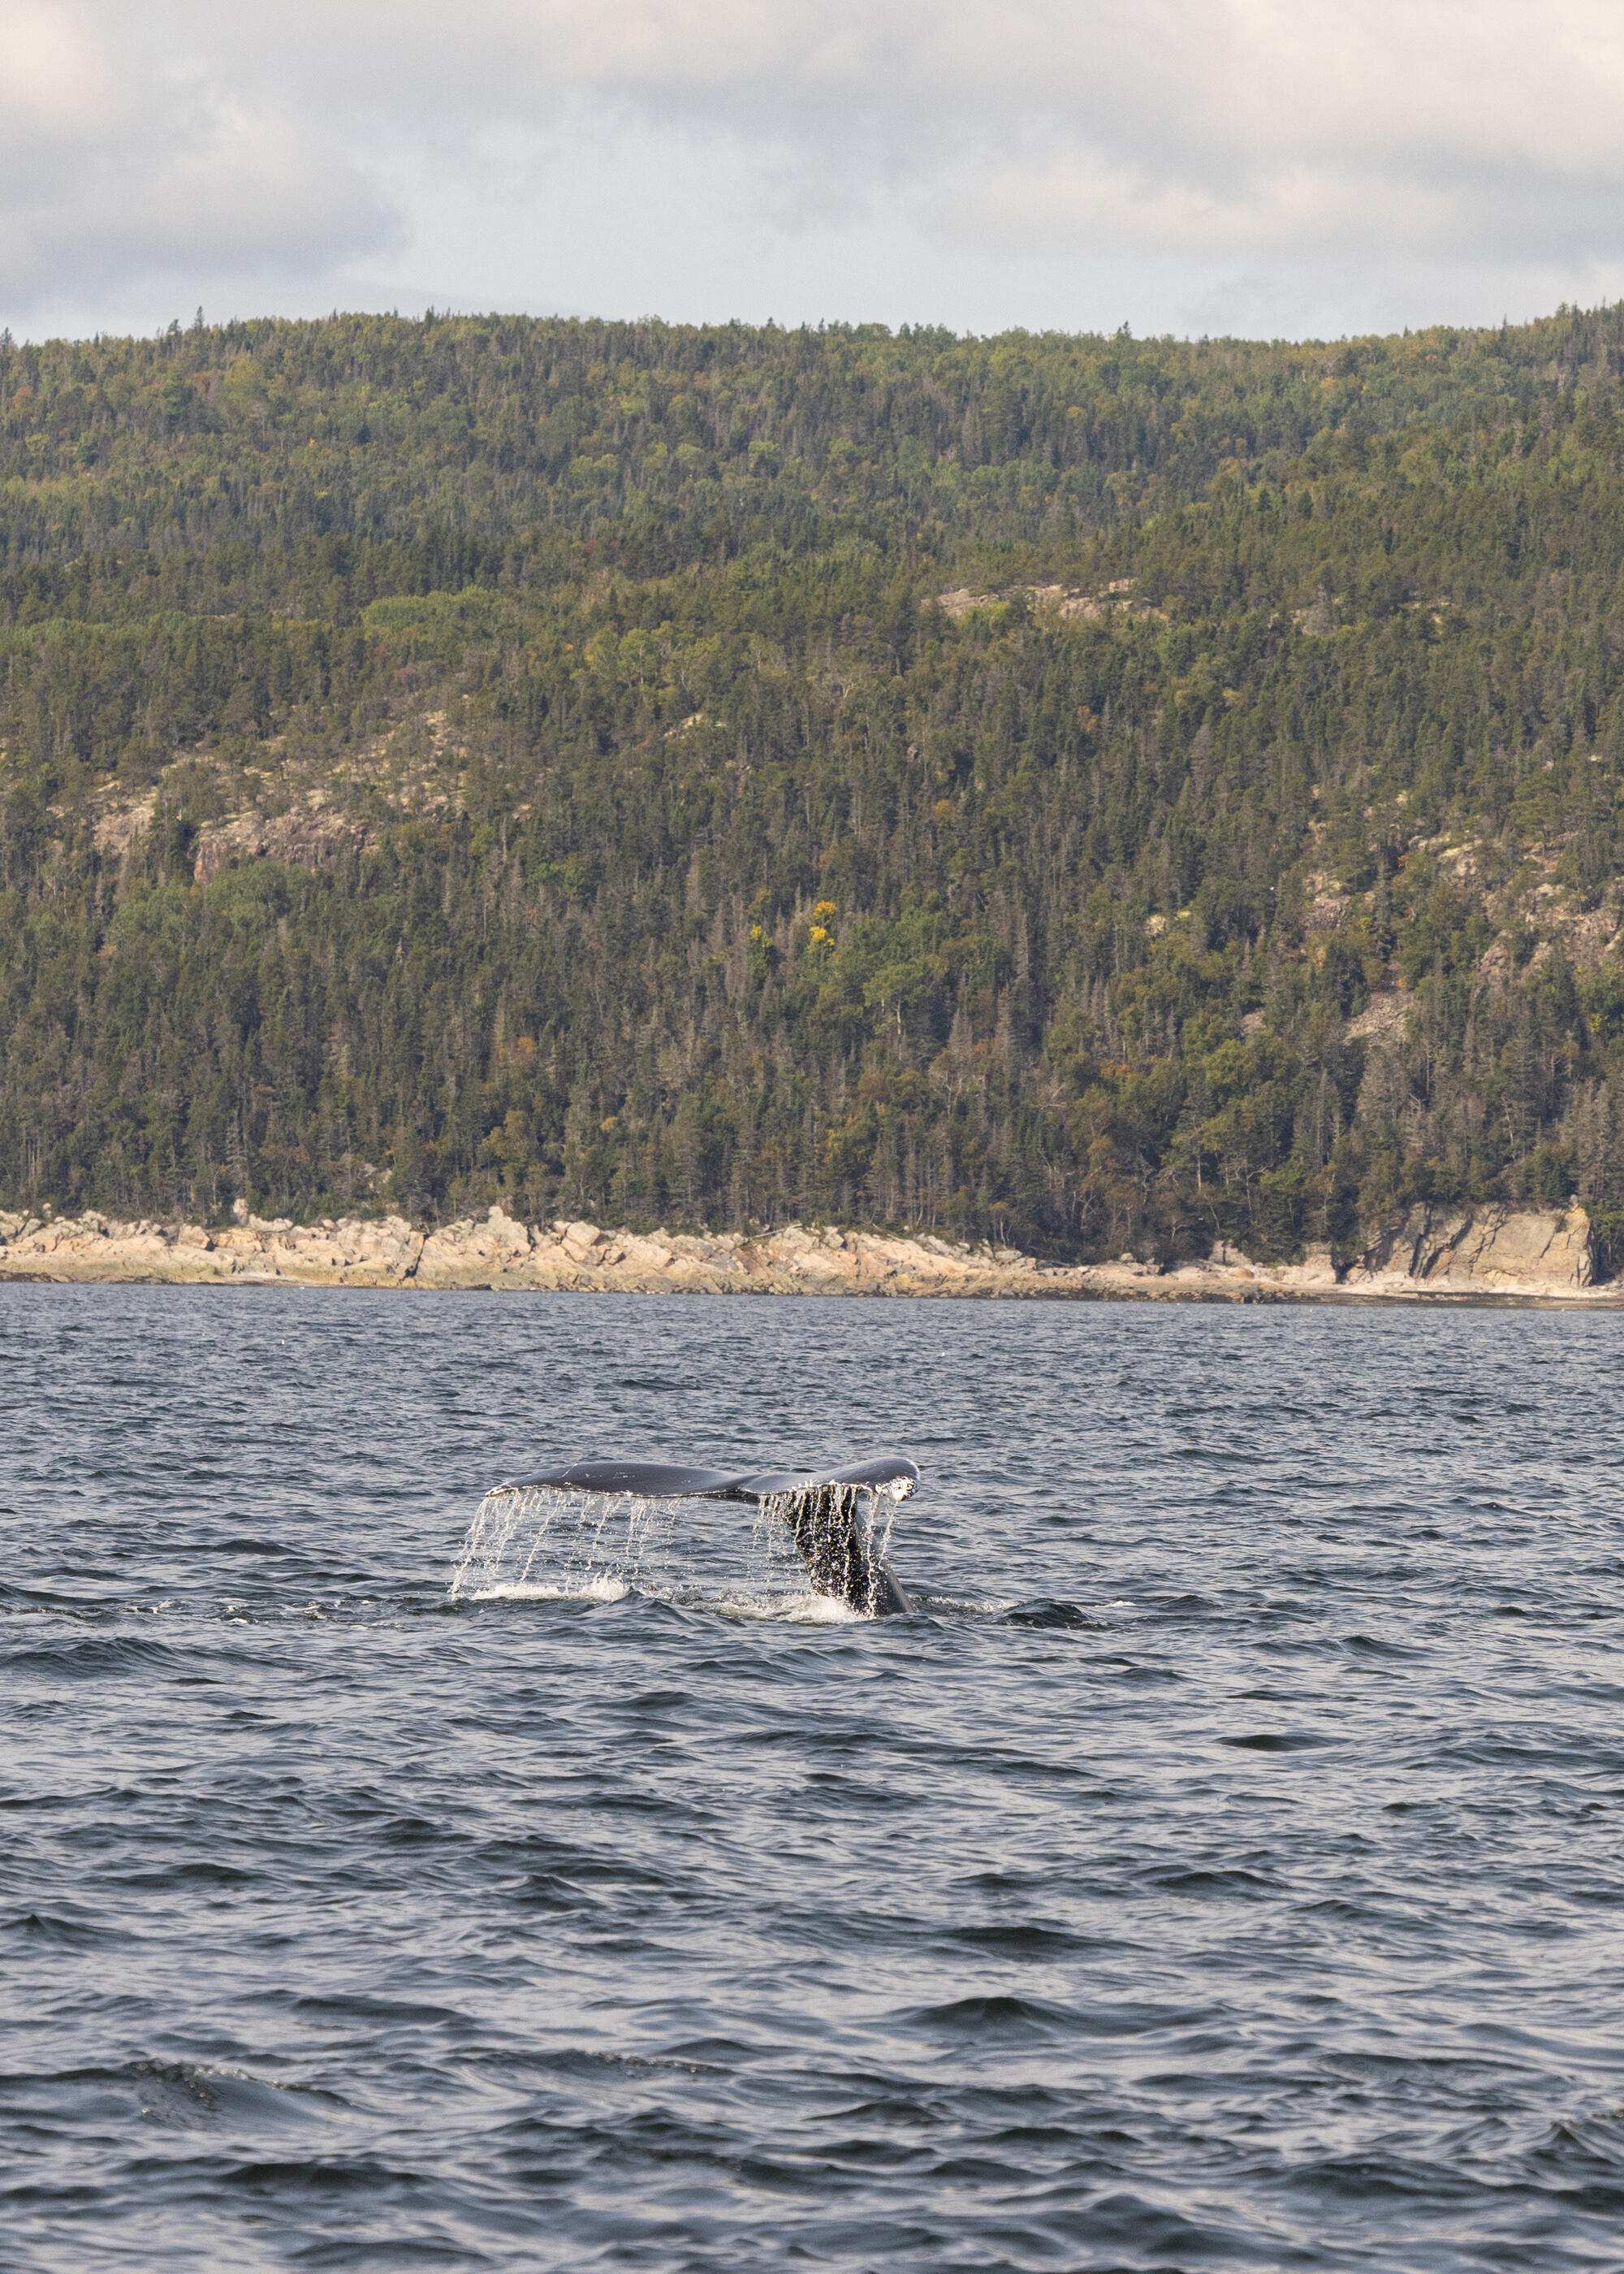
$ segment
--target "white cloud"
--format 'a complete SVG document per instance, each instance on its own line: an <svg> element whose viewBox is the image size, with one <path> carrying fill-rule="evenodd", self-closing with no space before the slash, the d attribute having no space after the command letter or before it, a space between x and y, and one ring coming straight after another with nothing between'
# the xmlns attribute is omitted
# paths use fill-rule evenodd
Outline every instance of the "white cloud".
<svg viewBox="0 0 1624 2274"><path fill-rule="evenodd" d="M1065 311L1079 283L1139 290L1150 308L1244 305L1272 292L1288 305L1419 316L1410 295L1451 316L1591 293L1624 279L1624 11L1607 0L463 0L454 14L439 0L0 0L0 293L14 309L132 277L224 279L248 306L256 276L325 289L389 249L419 267L430 247L453 294L523 301L554 277L566 297L613 308L653 305L673 267L673 214L714 246L710 304L670 312L718 313L808 289L808 246L846 236L853 263L883 294L883 238L895 247L889 315L929 313L907 303L923 275L1021 269L1032 322L1088 320ZM619 167L595 225L569 182ZM685 245L684 290L707 289ZM467 224L461 262L447 215ZM840 310L778 304L788 316Z"/></svg>
<svg viewBox="0 0 1624 2274"><path fill-rule="evenodd" d="M135 277L173 276L229 268L244 276L314 265L387 246L399 222L345 147L342 131L312 108L256 103L250 78L173 62L93 7L0 1L0 299L20 312L70 288L83 299Z"/></svg>

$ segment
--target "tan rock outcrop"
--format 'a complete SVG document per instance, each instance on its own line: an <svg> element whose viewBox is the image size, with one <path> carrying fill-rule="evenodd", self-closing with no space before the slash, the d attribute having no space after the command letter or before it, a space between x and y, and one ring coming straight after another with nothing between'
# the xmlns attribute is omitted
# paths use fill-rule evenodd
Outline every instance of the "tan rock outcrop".
<svg viewBox="0 0 1624 2274"><path fill-rule="evenodd" d="M314 870L350 852L360 851L369 840L364 827L327 809L325 794L318 789L307 792L281 815L246 813L205 825L199 832L194 853L194 879L204 884L235 861L265 859Z"/></svg>
<svg viewBox="0 0 1624 2274"><path fill-rule="evenodd" d="M996 1296L1239 1302L1396 1298L1417 1300L1509 1299L1624 1304L1624 1288L1598 1285L1590 1227L1583 1210L1410 1209L1383 1227L1353 1264L1340 1276L1327 1247L1312 1248L1295 1264L1261 1265L1233 1246L1166 1271L1130 1256L1101 1266L1056 1267L1007 1246L794 1224L763 1233L626 1232L576 1220L529 1228L500 1208L424 1231L400 1217L327 1219L306 1225L246 1215L222 1228L112 1219L91 1210L73 1219L0 1212L0 1276L71 1281L150 1281L650 1292Z"/></svg>
<svg viewBox="0 0 1624 2274"><path fill-rule="evenodd" d="M1366 1009L1349 1023L1347 1029L1347 1040L1365 1038L1372 1042L1390 1043L1402 1041L1407 1034L1416 1006L1415 998L1395 990L1372 997Z"/></svg>
<svg viewBox="0 0 1624 2274"><path fill-rule="evenodd" d="M1350 1291L1501 1294L1574 1297L1594 1286L1596 1273L1591 1227L1587 1213L1576 1204L1565 1210L1513 1210L1500 1205L1460 1210L1417 1205L1387 1226L1345 1275L1344 1284Z"/></svg>

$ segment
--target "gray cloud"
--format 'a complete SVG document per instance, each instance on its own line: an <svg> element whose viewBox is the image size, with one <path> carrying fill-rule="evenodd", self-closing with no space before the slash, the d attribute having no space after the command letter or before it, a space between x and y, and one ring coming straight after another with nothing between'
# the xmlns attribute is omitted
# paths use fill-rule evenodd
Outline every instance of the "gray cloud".
<svg viewBox="0 0 1624 2274"><path fill-rule="evenodd" d="M175 0L0 0L0 297L15 310L139 282L209 277L253 305L256 278L319 291L373 275L385 253L513 304L547 288L609 309L680 273L688 315L774 304L778 313L930 313L908 301L932 274L985 296L1018 270L1034 322L1100 320L1076 298L1137 293L1139 320L1267 300L1356 324L1369 315L1494 313L1618 287L1624 252L1624 12L1605 0L470 0L316 1ZM894 249L889 308L807 305L814 273L838 280L842 236L866 293L885 295L884 242ZM671 237L677 212L715 248L710 278ZM597 225L570 187L602 177Z"/></svg>
<svg viewBox="0 0 1624 2274"><path fill-rule="evenodd" d="M176 65L134 40L109 11L40 0L0 0L0 296L22 311L70 285L85 296L132 277L229 269L244 275L309 267L387 246L400 220L320 115L255 101L249 83L219 72Z"/></svg>

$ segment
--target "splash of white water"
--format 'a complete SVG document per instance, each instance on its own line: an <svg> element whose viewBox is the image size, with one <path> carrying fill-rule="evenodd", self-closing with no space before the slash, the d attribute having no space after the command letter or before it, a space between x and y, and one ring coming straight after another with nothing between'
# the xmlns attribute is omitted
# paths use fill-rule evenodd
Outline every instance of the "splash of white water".
<svg viewBox="0 0 1624 2274"><path fill-rule="evenodd" d="M588 1494L559 1487L500 1486L486 1493L471 1523L448 1591L453 1600L616 1600L631 1590L665 1600L703 1602L736 1615L847 1617L846 1608L815 1595L780 1510L769 1502L758 1510L748 1540L742 1534L741 1509L734 1503L650 1498L634 1494Z"/></svg>
<svg viewBox="0 0 1624 2274"><path fill-rule="evenodd" d="M499 1583L470 1591L470 1600L526 1601L582 1600L609 1602L619 1600L629 1591L626 1582L615 1577L605 1574L574 1585L520 1582Z"/></svg>
<svg viewBox="0 0 1624 2274"><path fill-rule="evenodd" d="M613 1600L604 1591L612 1581L620 1593L637 1582L650 1561L660 1562L675 1522L676 1504L635 1495L585 1495L555 1487L500 1485L487 1492L473 1518L449 1590L451 1600L527 1594L538 1599L582 1594Z"/></svg>

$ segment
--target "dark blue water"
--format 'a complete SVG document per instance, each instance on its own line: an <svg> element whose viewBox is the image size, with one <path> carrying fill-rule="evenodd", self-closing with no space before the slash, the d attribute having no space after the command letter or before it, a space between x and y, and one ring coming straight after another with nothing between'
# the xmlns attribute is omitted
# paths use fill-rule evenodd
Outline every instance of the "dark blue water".
<svg viewBox="0 0 1624 2274"><path fill-rule="evenodd" d="M9 1287L1 1290L0 2260L9 2268L1616 2268L1624 2263L1624 1378L1616 1321L1569 1315ZM460 1540L485 1485L545 1456L664 1453L724 1465L908 1450L927 1480L897 1519L894 1562L927 1605L908 1620L822 1625L679 1568L610 1600L447 1601Z"/></svg>

